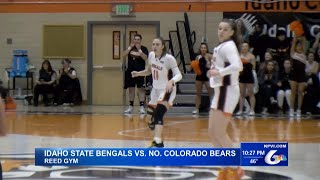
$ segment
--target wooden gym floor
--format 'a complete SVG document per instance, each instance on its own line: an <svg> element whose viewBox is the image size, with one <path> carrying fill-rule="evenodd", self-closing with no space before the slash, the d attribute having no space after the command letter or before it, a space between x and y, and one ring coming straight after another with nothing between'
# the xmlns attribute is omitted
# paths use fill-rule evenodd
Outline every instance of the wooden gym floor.
<svg viewBox="0 0 320 180"><path fill-rule="evenodd" d="M18 105L18 110L6 112L9 136L0 138L0 156L3 166L5 179L67 179L71 178L80 179L186 179L215 179L220 167L90 167L44 167L34 166L33 161L34 148L39 147L139 147L148 147L152 135L146 124L144 115L134 114L130 116L122 115L123 107L98 106L52 107L34 107ZM236 145L242 142L289 142L289 167L245 167L246 176L242 179L296 179L300 180L316 179L320 178L320 118L315 116L303 117L299 119L290 119L285 116L269 116L263 117L258 115L254 117L235 117L229 128L229 132ZM166 147L213 147L209 141L207 133L207 115L193 116L189 114L178 114L170 113L165 118L164 138Z"/></svg>

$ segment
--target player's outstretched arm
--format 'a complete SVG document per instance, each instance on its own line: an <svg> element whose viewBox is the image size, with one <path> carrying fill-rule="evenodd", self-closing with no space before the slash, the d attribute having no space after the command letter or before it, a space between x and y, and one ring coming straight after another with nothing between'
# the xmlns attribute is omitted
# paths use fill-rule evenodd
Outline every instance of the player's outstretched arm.
<svg viewBox="0 0 320 180"><path fill-rule="evenodd" d="M147 65L145 69L146 70L140 71L132 71L131 74L133 78L136 77L143 76L147 76L151 74L151 66L149 65Z"/></svg>

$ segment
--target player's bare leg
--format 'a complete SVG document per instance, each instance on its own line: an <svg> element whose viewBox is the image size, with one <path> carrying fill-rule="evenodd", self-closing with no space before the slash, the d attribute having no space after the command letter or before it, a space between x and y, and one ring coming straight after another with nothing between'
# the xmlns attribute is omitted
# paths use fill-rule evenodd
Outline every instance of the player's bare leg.
<svg viewBox="0 0 320 180"><path fill-rule="evenodd" d="M217 126L217 124L215 124L215 120L214 122L215 116L215 110L211 109L210 108L209 117L208 128L208 132L209 138L211 142L214 146L214 147L219 148L223 146L219 143L219 141L216 137L214 132L215 128L215 126Z"/></svg>
<svg viewBox="0 0 320 180"><path fill-rule="evenodd" d="M227 132L227 128L230 122L230 118L231 116L226 114L219 110L210 109L209 123L209 127L208 132L209 130L209 136L212 141L212 142L216 147L220 147L224 148L229 147L233 147L233 143Z"/></svg>
<svg viewBox="0 0 320 180"><path fill-rule="evenodd" d="M212 109L210 110L209 123L209 128L208 130L210 139L215 147L228 148L233 147L233 143L231 139L228 134L227 129L229 124L231 120L231 115L229 114L223 113L223 112L219 110ZM227 167L229 168L223 168L219 173L218 180L237 180L244 176L244 172L242 168L238 167L237 168L233 168Z"/></svg>

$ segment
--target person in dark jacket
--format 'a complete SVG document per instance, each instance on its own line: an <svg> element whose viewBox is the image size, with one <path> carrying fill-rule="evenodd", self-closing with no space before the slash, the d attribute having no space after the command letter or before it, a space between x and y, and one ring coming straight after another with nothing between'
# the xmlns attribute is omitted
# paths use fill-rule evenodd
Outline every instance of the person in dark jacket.
<svg viewBox="0 0 320 180"><path fill-rule="evenodd" d="M59 70L58 80L58 84L56 87L56 92L54 104L56 105L67 104L73 105L74 104L80 104L82 101L82 96L81 92L80 83L77 77L77 75L76 70L72 67L70 66L71 62L69 59L63 59L62 62L63 68Z"/></svg>
<svg viewBox="0 0 320 180"><path fill-rule="evenodd" d="M279 79L277 85L278 89L277 94L277 98L279 110L283 112L284 108L283 109L284 101L285 98L287 103L289 110L291 106L290 107L291 89L289 80L290 78L291 65L291 61L292 60L288 59L284 61L283 69L279 74Z"/></svg>
<svg viewBox="0 0 320 180"><path fill-rule="evenodd" d="M46 107L47 105L48 107L49 103L48 95L54 93L54 87L56 80L56 73L52 68L51 64L49 60L44 60L40 69L38 78L36 81L36 85L34 88L34 93L33 104L34 106L38 106L38 101L40 93L43 97L43 101Z"/></svg>
<svg viewBox="0 0 320 180"><path fill-rule="evenodd" d="M275 40L274 39L274 44L272 48L275 52L275 61L276 59L279 65L280 72L282 72L284 68L283 66L285 60L290 58L290 40L286 37L286 33L284 30L280 30L277 32L277 36Z"/></svg>
<svg viewBox="0 0 320 180"><path fill-rule="evenodd" d="M263 98L263 105L262 103L263 109L262 114L267 114L268 112L268 108L269 108L271 104L276 104L277 102L275 98L276 90L276 85L278 81L278 72L276 71L274 62L270 61L268 63L267 61L266 67L260 72L258 77L259 79L259 85L260 89L259 91L261 94Z"/></svg>

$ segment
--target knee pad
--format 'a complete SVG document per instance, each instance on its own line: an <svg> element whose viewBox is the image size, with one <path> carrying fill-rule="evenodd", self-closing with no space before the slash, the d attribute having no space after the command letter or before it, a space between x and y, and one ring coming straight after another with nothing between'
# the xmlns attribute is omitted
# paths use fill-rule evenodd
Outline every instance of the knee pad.
<svg viewBox="0 0 320 180"><path fill-rule="evenodd" d="M166 106L165 106L162 104L158 104L155 110L154 115L154 123L157 125L163 125L163 120L164 114L165 114L167 110Z"/></svg>
<svg viewBox="0 0 320 180"><path fill-rule="evenodd" d="M148 106L147 110L147 114L150 118L149 120L148 118L147 124L148 122L148 127L152 130L156 129L155 128L154 118L155 108L153 106L149 105Z"/></svg>

